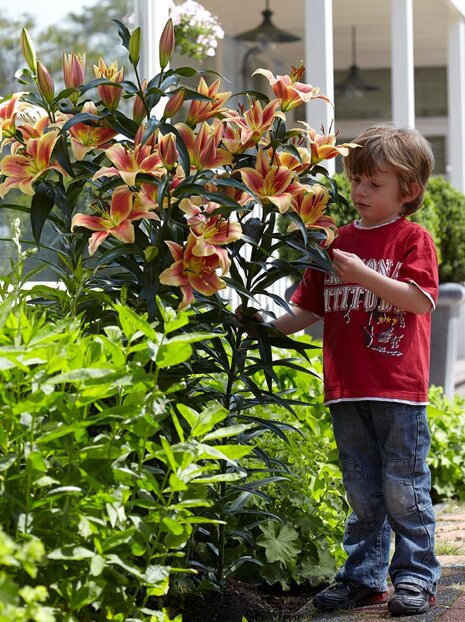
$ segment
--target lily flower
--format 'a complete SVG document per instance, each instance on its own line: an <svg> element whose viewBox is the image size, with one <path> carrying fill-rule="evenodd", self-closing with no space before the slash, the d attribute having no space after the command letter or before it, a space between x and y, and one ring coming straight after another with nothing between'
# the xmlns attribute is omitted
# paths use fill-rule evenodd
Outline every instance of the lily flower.
<svg viewBox="0 0 465 622"><path fill-rule="evenodd" d="M106 150L106 155L114 165L113 167L103 167L94 174L93 180L103 177L120 176L128 186L133 186L136 182L136 177L138 173L145 173L153 175L162 175L165 170L161 159L158 153L152 150L150 146L146 145L137 144L132 148L126 147L119 143L115 143Z"/></svg>
<svg viewBox="0 0 465 622"><path fill-rule="evenodd" d="M276 97L281 99L281 110L285 112L294 108L313 99L322 99L331 104L330 100L325 96L320 94L320 89L311 85L303 83L299 81L302 77L305 70L304 65L298 68L292 67L291 74L283 76L279 75L275 77L273 73L266 69L259 68L251 75L261 74L267 78L271 86Z"/></svg>
<svg viewBox="0 0 465 622"><path fill-rule="evenodd" d="M18 149L10 155L4 156L0 164L0 173L6 176L6 180L0 185L0 198L2 198L13 188L17 188L23 193L31 196L34 195L33 183L39 179L46 171L53 169L63 172L57 162L52 162L51 159L53 149L58 139L59 135L57 131L50 131L37 138L31 138L27 140L25 148Z"/></svg>
<svg viewBox="0 0 465 622"><path fill-rule="evenodd" d="M330 216L324 214L329 198L329 192L325 187L319 184L316 184L310 187L304 187L301 191L294 194L291 203L291 208L298 213L306 228L313 229L320 229L324 231L326 235L323 245L328 246L332 243L335 237L337 229L335 220ZM298 229L297 224L290 223L288 230L290 231Z"/></svg>
<svg viewBox="0 0 465 622"><path fill-rule="evenodd" d="M218 145L222 139L224 130L222 123L219 121L210 125L204 121L201 125L197 135L194 132L187 124L180 123L175 126L184 141L189 154L192 167L198 171L219 167L232 163L233 157L231 153Z"/></svg>
<svg viewBox="0 0 465 622"><path fill-rule="evenodd" d="M0 150L2 149L5 141L14 138L16 129L16 117L21 110L28 108L29 104L19 101L24 93L25 92L16 92L11 97L11 98L0 103L0 138L3 138L0 146Z"/></svg>
<svg viewBox="0 0 465 622"><path fill-rule="evenodd" d="M292 192L301 188L301 185L295 182L295 173L283 166L271 166L269 155L263 150L259 150L256 163L256 168L247 167L239 170L244 183L264 204L269 203L275 204L281 214L285 213L289 208L291 204Z"/></svg>
<svg viewBox="0 0 465 622"><path fill-rule="evenodd" d="M104 78L112 82L117 83L122 82L124 75L124 68L118 69L118 63L115 61L107 67L103 59L101 57L99 60L98 66L94 65L93 67L96 78ZM99 96L110 111L115 111L122 95L122 88L118 86L106 84L102 84L97 87L98 89Z"/></svg>
<svg viewBox="0 0 465 622"><path fill-rule="evenodd" d="M225 113L228 109L224 105L226 101L230 98L232 92L226 92L218 93L218 89L220 85L220 79L218 79L209 86L201 76L197 90L197 92L211 99L211 101L192 100L189 109L186 120L187 125L194 127L201 122L213 117L217 117Z"/></svg>
<svg viewBox="0 0 465 622"><path fill-rule="evenodd" d="M77 123L70 127L68 131L70 135L71 147L74 155L78 161L83 160L88 152L99 149L104 150L108 149L111 144L111 140L118 134L115 130L96 123L88 122L84 123ZM86 101L82 108L82 112L97 115L97 109L95 105L92 101Z"/></svg>
<svg viewBox="0 0 465 622"><path fill-rule="evenodd" d="M300 159L288 151L279 152L278 157L279 164L298 174L301 174L313 165L309 149L299 146L295 146L299 154Z"/></svg>
<svg viewBox="0 0 465 622"><path fill-rule="evenodd" d="M336 134L326 133L328 134L317 134L316 132L308 123L301 121L301 123L305 126L308 139L309 146L311 153L311 158L312 166L324 160L331 159L339 155L347 156L351 148L359 147L359 145L352 143L344 143L336 146Z"/></svg>
<svg viewBox="0 0 465 622"><path fill-rule="evenodd" d="M236 112L227 117L227 121L236 124L241 130L241 134L240 139L242 144L257 144L264 134L270 130L276 117L285 120L284 114L277 110L281 103L281 99L274 99L263 108L259 100L254 101L248 110L241 115Z"/></svg>
<svg viewBox="0 0 465 622"><path fill-rule="evenodd" d="M212 213L220 207L220 204L213 202L208 202L205 204L201 197L195 197L191 199L187 198L181 200L179 204L180 209L188 216L187 222L190 228L191 233L195 236L196 241L191 252L197 256L206 256L214 254L219 254L221 271L223 276L229 271L230 261L227 251L219 247L228 244L241 238L242 234L242 228L240 223L232 221L220 215L212 215Z"/></svg>
<svg viewBox="0 0 465 622"><path fill-rule="evenodd" d="M216 269L221 266L218 254L213 254L206 256L196 256L193 252L196 242L195 236L189 235L185 249L173 241L165 241L175 262L160 274L160 283L180 287L183 295L178 310L188 307L194 300L194 290L206 296L210 296L221 289L226 288L226 284L216 273Z"/></svg>
<svg viewBox="0 0 465 622"><path fill-rule="evenodd" d="M135 193L131 192L127 187L119 186L113 193L111 199L110 208L108 212L100 216L96 216L83 214L77 214L73 217L71 228L73 230L77 227L84 227L94 232L91 236L89 242L89 254L93 255L97 249L104 241L110 235L125 243L133 243L135 239L135 235L134 226L132 222L143 218L159 220L158 215L153 212L143 208L135 203Z"/></svg>

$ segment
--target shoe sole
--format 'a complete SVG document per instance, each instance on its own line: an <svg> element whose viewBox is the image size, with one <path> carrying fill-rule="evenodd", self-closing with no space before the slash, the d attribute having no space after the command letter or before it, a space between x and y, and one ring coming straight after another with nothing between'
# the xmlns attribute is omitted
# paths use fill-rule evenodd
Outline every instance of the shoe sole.
<svg viewBox="0 0 465 622"><path fill-rule="evenodd" d="M313 603L316 608L320 610L333 611L339 609L352 609L358 607L368 607L386 603L388 600L387 592L385 595L381 595L375 599L373 598L374 594L365 595L358 598L355 598L350 601L343 604L333 604L319 601L317 597L313 598Z"/></svg>
<svg viewBox="0 0 465 622"><path fill-rule="evenodd" d="M402 602L396 601L391 601L388 605L388 610L390 614L394 617L414 615L425 613L432 607L433 607L436 601L434 597L432 597L423 605L419 607L412 606L410 607Z"/></svg>

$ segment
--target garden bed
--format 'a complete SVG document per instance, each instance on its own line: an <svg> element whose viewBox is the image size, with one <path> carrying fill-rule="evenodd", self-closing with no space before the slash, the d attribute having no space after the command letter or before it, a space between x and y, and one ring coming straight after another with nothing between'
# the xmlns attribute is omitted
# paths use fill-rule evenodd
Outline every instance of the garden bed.
<svg viewBox="0 0 465 622"><path fill-rule="evenodd" d="M223 590L216 592L209 592L189 600L183 613L183 622L241 622L244 616L248 622L269 622L273 620L290 619L305 605L309 602L316 590L314 588L297 586L287 592L278 589L257 587L245 582L233 580L228 580Z"/></svg>

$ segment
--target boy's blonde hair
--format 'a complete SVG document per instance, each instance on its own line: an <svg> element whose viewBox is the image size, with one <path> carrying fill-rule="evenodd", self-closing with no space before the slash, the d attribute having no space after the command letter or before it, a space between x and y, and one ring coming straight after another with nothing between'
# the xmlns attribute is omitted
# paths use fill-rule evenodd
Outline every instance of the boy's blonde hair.
<svg viewBox="0 0 465 622"><path fill-rule="evenodd" d="M362 174L373 176L381 169L388 167L397 174L402 194L407 195L410 191L410 184L415 181L420 187L421 191L413 200L404 204L402 211L402 215L406 216L414 213L421 207L426 185L434 166L434 158L430 144L416 129L410 129L398 128L392 125L383 124L369 127L352 141L361 147L352 148L349 153L344 159L344 171L349 178Z"/></svg>

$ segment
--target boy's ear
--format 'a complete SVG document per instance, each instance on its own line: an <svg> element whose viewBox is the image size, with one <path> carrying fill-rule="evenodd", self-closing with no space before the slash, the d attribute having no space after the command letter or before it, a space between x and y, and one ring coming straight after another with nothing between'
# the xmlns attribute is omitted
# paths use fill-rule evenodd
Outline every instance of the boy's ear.
<svg viewBox="0 0 465 622"><path fill-rule="evenodd" d="M409 190L407 194L403 197L404 202L409 202L415 199L421 192L421 187L419 183L415 181L413 181L409 183Z"/></svg>

